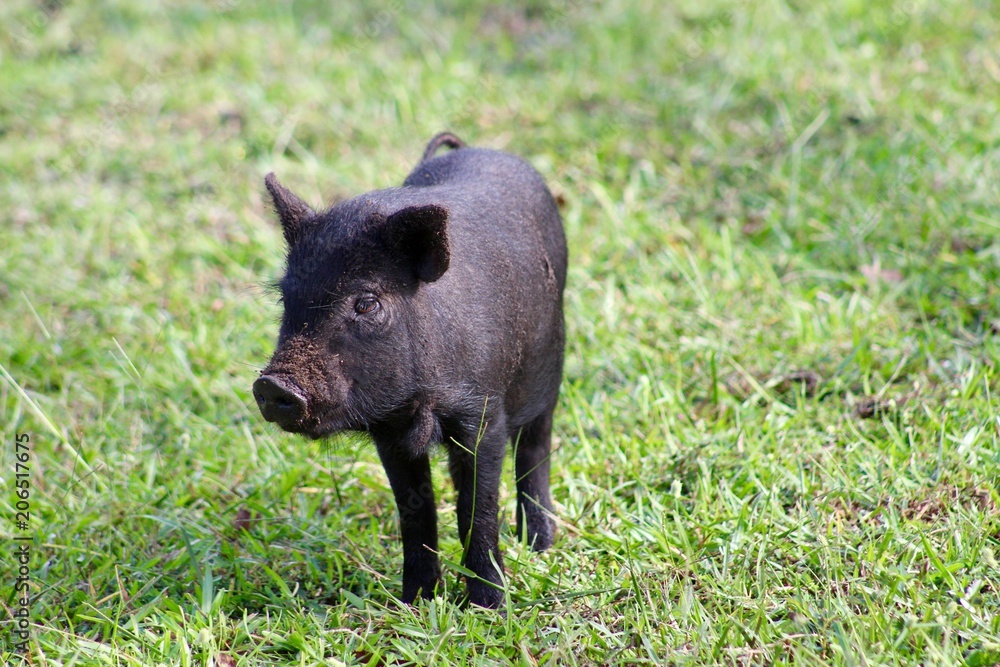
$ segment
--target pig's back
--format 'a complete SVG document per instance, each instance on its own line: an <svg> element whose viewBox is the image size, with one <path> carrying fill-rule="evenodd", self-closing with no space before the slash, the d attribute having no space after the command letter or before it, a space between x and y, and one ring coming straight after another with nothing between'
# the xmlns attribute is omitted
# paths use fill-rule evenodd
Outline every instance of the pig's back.
<svg viewBox="0 0 1000 667"><path fill-rule="evenodd" d="M566 280L567 252L563 227L555 201L540 175L529 164L511 155L491 150L463 148L424 162L407 179L400 193L407 199L443 205L449 210L448 232L452 265L440 280L425 287L434 298L445 344L454 355L452 365L466 375L475 376L484 390L504 393L510 426L519 426L536 416L543 405L554 402L561 374L564 331L561 299Z"/></svg>
<svg viewBox="0 0 1000 667"><path fill-rule="evenodd" d="M496 224L489 231L506 238L496 239L519 245L535 242L537 234L551 263L561 291L565 283L567 254L565 237L557 206L543 179L527 162L513 155L488 149L462 148L426 161L415 168L404 183L404 188L429 188L421 194L441 198L441 203L450 204L456 233L469 222L468 235L477 239L483 231L478 224L485 222Z"/></svg>

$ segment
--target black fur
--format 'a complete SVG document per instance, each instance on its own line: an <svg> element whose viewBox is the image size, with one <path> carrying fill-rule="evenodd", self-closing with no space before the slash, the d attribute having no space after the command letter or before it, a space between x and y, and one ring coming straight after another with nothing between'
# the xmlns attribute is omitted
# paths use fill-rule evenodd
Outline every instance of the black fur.
<svg viewBox="0 0 1000 667"><path fill-rule="evenodd" d="M540 176L525 161L501 152L466 147L455 135L441 134L430 142L419 165L399 188L370 192L316 213L268 175L267 183L289 244L286 274L279 284L285 309L276 352L253 388L263 415L286 430L317 438L348 428L371 433L397 502L404 553L403 600L432 596L440 576L435 509L428 446L438 441L448 448L451 475L458 492L458 523L465 550L465 566L477 575L467 582L471 602L492 608L502 604L502 557L498 547L498 494L506 441L514 442L519 532L537 551L551 546L554 534L549 491L549 460L552 420L561 378L564 341L562 302L568 254L558 207ZM432 157L442 144L456 149L444 156Z"/></svg>

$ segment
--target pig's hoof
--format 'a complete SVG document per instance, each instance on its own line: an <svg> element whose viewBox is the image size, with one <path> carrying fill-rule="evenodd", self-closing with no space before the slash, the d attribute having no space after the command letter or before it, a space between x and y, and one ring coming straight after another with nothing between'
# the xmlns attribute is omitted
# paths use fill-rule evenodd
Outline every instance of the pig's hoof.
<svg viewBox="0 0 1000 667"><path fill-rule="evenodd" d="M473 605L489 609L498 609L502 607L504 602L504 592L502 588L483 581L470 581L468 587L469 596L468 601Z"/></svg>
<svg viewBox="0 0 1000 667"><path fill-rule="evenodd" d="M545 514L538 513L529 516L527 522L527 531L522 534L527 545L534 551L539 552L544 551L551 547L554 541L555 529L555 524L552 518Z"/></svg>
<svg viewBox="0 0 1000 667"><path fill-rule="evenodd" d="M422 585L409 587L404 587L404 592L401 600L408 605L413 605L418 599L433 599L436 594L438 583L437 581L432 581Z"/></svg>

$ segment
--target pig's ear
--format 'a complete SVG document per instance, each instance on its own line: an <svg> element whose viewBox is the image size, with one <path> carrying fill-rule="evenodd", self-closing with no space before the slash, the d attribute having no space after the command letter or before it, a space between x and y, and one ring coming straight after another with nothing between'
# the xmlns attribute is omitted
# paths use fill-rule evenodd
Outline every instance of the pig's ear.
<svg viewBox="0 0 1000 667"><path fill-rule="evenodd" d="M274 207L278 214L286 241L290 247L297 243L304 221L315 215L314 211L303 201L279 183L274 173L269 173L265 178L265 184L272 198Z"/></svg>
<svg viewBox="0 0 1000 667"><path fill-rule="evenodd" d="M448 269L450 262L449 244L446 230L448 213L445 208L435 205L406 207L390 215L386 221L386 231L393 245L399 250L409 256L417 276L422 282L433 282L440 278Z"/></svg>

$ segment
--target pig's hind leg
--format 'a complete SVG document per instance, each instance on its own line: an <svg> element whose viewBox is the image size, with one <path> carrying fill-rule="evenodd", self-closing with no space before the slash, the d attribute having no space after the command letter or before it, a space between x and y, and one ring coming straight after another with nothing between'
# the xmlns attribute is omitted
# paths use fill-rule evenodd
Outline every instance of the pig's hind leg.
<svg viewBox="0 0 1000 667"><path fill-rule="evenodd" d="M517 533L535 551L545 550L552 545L555 531L549 487L550 463L550 449L553 413L551 408L525 426L514 437L515 474L517 493Z"/></svg>

